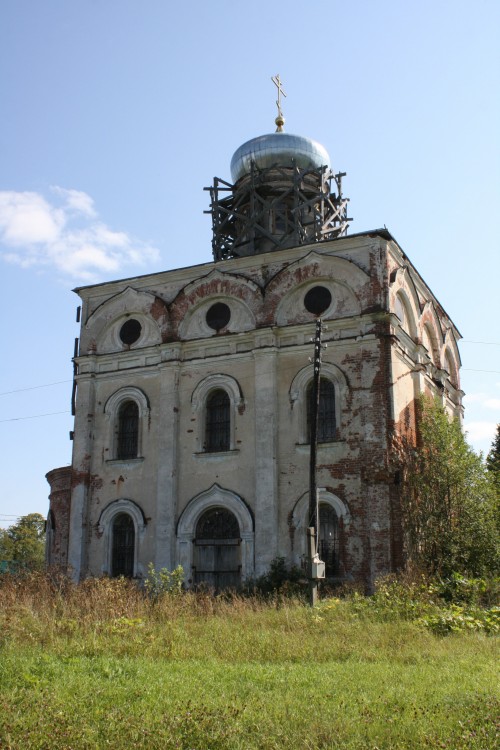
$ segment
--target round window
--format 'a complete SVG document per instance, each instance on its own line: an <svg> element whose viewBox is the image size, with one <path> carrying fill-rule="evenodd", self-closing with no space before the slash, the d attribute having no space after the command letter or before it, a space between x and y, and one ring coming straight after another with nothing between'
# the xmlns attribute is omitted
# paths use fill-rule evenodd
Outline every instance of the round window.
<svg viewBox="0 0 500 750"><path fill-rule="evenodd" d="M218 331L225 327L229 323L231 315L230 309L227 304L220 302L212 305L206 313L206 321L209 327L216 331Z"/></svg>
<svg viewBox="0 0 500 750"><path fill-rule="evenodd" d="M127 345L131 345L137 341L141 335L142 327L139 321L135 319L129 319L121 326L119 334L120 338L123 343Z"/></svg>
<svg viewBox="0 0 500 750"><path fill-rule="evenodd" d="M320 286L315 286L307 292L304 298L304 305L307 311L317 316L320 315L328 309L332 301L332 296L330 291L326 287Z"/></svg>

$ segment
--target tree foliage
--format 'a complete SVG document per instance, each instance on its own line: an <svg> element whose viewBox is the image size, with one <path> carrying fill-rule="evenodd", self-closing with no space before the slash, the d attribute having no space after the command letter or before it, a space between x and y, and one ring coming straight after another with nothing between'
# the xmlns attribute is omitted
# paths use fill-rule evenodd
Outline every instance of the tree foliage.
<svg viewBox="0 0 500 750"><path fill-rule="evenodd" d="M440 404L426 397L421 398L419 413L419 444L417 448L409 450L405 464L402 498L403 526L408 562L429 573L446 576L455 571L475 575L482 575L495 572L498 568L498 538L495 515L495 491L491 476L481 455L476 454L466 441L458 419L451 419Z"/></svg>
<svg viewBox="0 0 500 750"><path fill-rule="evenodd" d="M500 494L500 424L498 424L496 434L486 460L486 464L498 491Z"/></svg>
<svg viewBox="0 0 500 750"><path fill-rule="evenodd" d="M45 553L45 519L38 513L32 513L20 518L18 522L6 529L0 530L0 560L8 563L13 568L32 570L42 569L44 565Z"/></svg>

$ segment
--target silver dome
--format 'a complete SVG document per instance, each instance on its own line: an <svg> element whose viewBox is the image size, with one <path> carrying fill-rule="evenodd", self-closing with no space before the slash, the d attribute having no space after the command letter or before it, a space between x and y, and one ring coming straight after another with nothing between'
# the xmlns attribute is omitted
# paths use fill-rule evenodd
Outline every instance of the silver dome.
<svg viewBox="0 0 500 750"><path fill-rule="evenodd" d="M237 182L241 177L251 171L251 162L254 161L259 168L267 168L277 164L281 166L291 166L293 159L299 168L310 169L317 169L322 166L330 166L330 158L325 148L317 142L308 138L283 132L276 132L254 138L241 145L234 154L231 161L231 172L233 183Z"/></svg>

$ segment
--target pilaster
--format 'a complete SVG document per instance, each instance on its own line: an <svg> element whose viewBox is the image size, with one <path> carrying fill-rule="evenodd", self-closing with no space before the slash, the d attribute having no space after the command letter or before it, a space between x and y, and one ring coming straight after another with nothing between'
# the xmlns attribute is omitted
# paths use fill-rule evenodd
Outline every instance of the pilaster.
<svg viewBox="0 0 500 750"><path fill-rule="evenodd" d="M157 447L158 475L157 490L155 557L155 568L159 570L164 567L171 570L176 566L175 553L176 546L175 531L177 512L178 463L179 381L179 365L177 361L162 364L160 370L160 402Z"/></svg>
<svg viewBox="0 0 500 750"><path fill-rule="evenodd" d="M73 446L71 505L69 528L68 561L68 572L75 581L79 581L85 572L86 549L88 542L87 511L90 480L90 471L92 451L92 436L94 424L95 394L94 376L80 376L78 383Z"/></svg>
<svg viewBox="0 0 500 750"><path fill-rule="evenodd" d="M267 571L272 560L276 557L278 548L278 479L277 456L278 413L277 374L277 350L273 347L266 348L254 351L255 381L255 548L256 574L259 575Z"/></svg>

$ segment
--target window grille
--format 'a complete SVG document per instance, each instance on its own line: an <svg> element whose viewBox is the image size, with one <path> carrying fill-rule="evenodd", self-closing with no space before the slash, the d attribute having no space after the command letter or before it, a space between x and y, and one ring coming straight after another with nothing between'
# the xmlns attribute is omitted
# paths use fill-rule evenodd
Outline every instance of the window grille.
<svg viewBox="0 0 500 750"><path fill-rule="evenodd" d="M241 577L240 529L236 517L228 510L217 506L206 511L199 520L196 529L193 572L195 583L205 585L218 591L225 588L234 588L240 585Z"/></svg>
<svg viewBox="0 0 500 750"><path fill-rule="evenodd" d="M228 394L223 389L218 389L209 394L206 403L205 447L206 452L215 452L226 451L230 449L230 400Z"/></svg>
<svg viewBox="0 0 500 750"><path fill-rule="evenodd" d="M334 509L328 504L324 503L320 503L319 508L319 547L318 551L321 560L325 561L325 571L327 578L336 575L339 571L339 526L337 514Z"/></svg>
<svg viewBox="0 0 500 750"><path fill-rule="evenodd" d="M223 508L212 508L205 512L197 524L196 533L196 539L206 540L213 539L238 539L240 535L239 525L237 520L233 513Z"/></svg>
<svg viewBox="0 0 500 750"><path fill-rule="evenodd" d="M327 442L336 440L335 392L335 388L333 383L329 380L325 378L320 378L320 393L318 417L317 430L317 436L318 442ZM311 381L308 385L306 393L307 405L307 433L309 443L311 438L311 420L313 392L313 382Z"/></svg>
<svg viewBox="0 0 500 750"><path fill-rule="evenodd" d="M120 408L118 422L118 436L117 459L125 459L136 458L138 454L139 409L137 404L133 401L126 401Z"/></svg>
<svg viewBox="0 0 500 750"><path fill-rule="evenodd" d="M134 573L135 533L134 524L132 518L126 513L120 513L115 517L112 527L112 567L111 574L115 577L120 576L133 577Z"/></svg>

